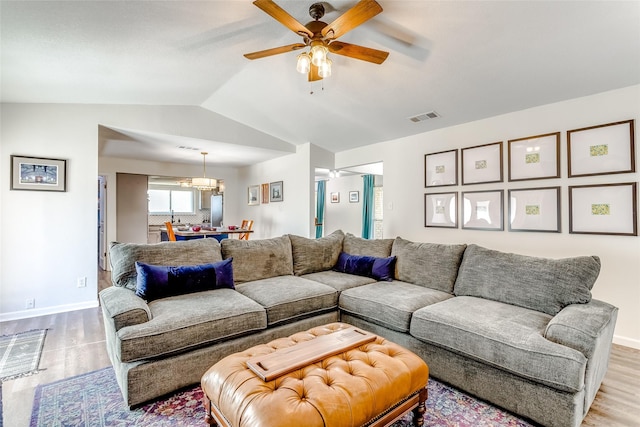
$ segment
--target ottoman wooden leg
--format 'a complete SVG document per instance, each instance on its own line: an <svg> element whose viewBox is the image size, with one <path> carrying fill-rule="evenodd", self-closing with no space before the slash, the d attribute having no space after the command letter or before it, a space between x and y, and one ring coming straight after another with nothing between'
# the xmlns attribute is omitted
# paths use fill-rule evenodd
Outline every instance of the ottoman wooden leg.
<svg viewBox="0 0 640 427"><path fill-rule="evenodd" d="M205 393L204 398L204 402L203 402L205 409L205 422L209 425L216 427L219 425L213 416L211 410L211 401Z"/></svg>
<svg viewBox="0 0 640 427"><path fill-rule="evenodd" d="M418 427L422 427L424 422L425 404L428 396L428 392L426 386L419 392L419 402L417 407L413 411L414 425Z"/></svg>

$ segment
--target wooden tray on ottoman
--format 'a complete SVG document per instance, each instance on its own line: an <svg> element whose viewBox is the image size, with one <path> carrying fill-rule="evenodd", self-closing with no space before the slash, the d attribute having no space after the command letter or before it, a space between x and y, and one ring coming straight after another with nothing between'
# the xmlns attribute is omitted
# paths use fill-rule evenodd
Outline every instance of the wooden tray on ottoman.
<svg viewBox="0 0 640 427"><path fill-rule="evenodd" d="M237 427L333 426L340 427L375 426L389 425L413 409L415 425L422 426L424 406L427 396L428 367L417 355L390 341L344 323L332 323L233 354L219 361L206 372L202 379L206 412L206 422L214 426Z"/></svg>

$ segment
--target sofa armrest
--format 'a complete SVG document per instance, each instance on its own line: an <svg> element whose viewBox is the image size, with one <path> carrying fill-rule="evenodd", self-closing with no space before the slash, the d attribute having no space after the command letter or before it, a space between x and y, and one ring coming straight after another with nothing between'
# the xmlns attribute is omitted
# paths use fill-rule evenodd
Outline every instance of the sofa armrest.
<svg viewBox="0 0 640 427"><path fill-rule="evenodd" d="M572 304L562 309L548 324L544 334L545 338L553 342L572 348L581 352L589 359L597 349L599 341L604 334L611 335L617 318L617 308L607 303L593 299L588 304ZM610 348L610 339L608 344Z"/></svg>
<svg viewBox="0 0 640 427"><path fill-rule="evenodd" d="M122 287L112 286L101 291L99 295L103 312L107 315L104 318L111 321L116 332L122 328L128 326L144 323L150 320L152 316L150 309L144 300L136 295L132 290Z"/></svg>

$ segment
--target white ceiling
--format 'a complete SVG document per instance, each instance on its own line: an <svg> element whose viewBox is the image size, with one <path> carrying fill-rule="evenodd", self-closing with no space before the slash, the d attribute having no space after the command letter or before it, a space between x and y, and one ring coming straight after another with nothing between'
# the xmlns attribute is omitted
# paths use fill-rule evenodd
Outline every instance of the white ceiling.
<svg viewBox="0 0 640 427"><path fill-rule="evenodd" d="M1 1L1 102L48 103L71 103L199 106L295 145L309 142L335 152L541 105L640 83L640 1L406 1L378 0L385 11L339 39L343 41L391 52L381 66L334 55L333 77L310 85L295 69L296 51L250 62L242 54L298 42L301 38L246 0L223 1ZM142 129L113 129L114 133L141 143L138 155L164 156L156 145L165 146L173 136L151 134ZM311 20L307 11L311 1L275 1L303 24ZM325 22L331 22L357 2L353 0L325 2ZM252 162L286 153L245 147L236 150L250 150ZM442 117L415 124L407 118L435 109ZM224 141L200 141L214 148L242 157ZM108 139L111 151L118 152L119 138Z"/></svg>

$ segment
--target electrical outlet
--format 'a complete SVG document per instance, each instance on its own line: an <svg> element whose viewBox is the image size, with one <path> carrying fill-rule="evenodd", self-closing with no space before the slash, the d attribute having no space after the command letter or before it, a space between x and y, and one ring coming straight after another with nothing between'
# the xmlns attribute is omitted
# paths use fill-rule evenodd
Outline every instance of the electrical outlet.
<svg viewBox="0 0 640 427"><path fill-rule="evenodd" d="M26 298L25 305L25 309L33 309L35 306L35 299L31 298L27 299Z"/></svg>
<svg viewBox="0 0 640 427"><path fill-rule="evenodd" d="M77 280L77 286L78 288L82 288L87 286L87 277L79 277Z"/></svg>

